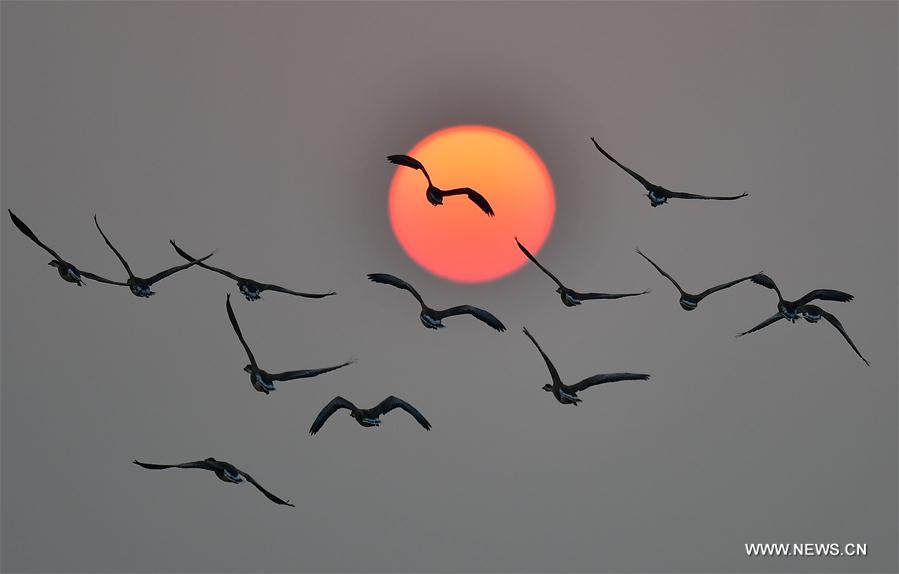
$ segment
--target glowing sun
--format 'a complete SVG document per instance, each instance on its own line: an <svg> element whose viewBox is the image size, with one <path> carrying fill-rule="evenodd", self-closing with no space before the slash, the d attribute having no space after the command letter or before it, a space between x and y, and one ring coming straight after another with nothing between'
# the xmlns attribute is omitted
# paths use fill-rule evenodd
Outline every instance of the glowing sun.
<svg viewBox="0 0 899 574"><path fill-rule="evenodd" d="M437 276L459 282L482 282L498 279L520 268L527 260L515 244L516 236L535 253L541 248L551 230L555 209L555 198L551 178L540 157L527 143L513 134L489 126L463 125L439 130L422 139L407 153L424 164L435 186L444 189L470 187L484 196L495 212L495 217L489 217L464 195L445 198L443 205L433 206L426 200L427 181L421 171L397 166L389 191L389 211L392 228L401 246L416 263Z"/></svg>

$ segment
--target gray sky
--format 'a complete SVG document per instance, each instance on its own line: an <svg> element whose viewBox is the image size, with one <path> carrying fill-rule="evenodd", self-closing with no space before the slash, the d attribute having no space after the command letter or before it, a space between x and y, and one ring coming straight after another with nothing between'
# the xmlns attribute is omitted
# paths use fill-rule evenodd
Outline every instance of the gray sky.
<svg viewBox="0 0 899 574"><path fill-rule="evenodd" d="M895 3L339 3L2 3L2 201L65 257L89 271L120 277L123 271L91 225L93 212L138 273L148 275L179 261L166 242L174 237L193 253L217 248L216 263L239 273L301 289L338 291L337 297L315 302L271 294L253 305L237 297L235 310L262 366L275 371L327 365L354 355L359 363L317 379L283 384L270 397L254 392L241 368L246 359L227 322L223 301L233 282L198 269L162 281L149 301L116 287L65 285L45 263L50 259L2 217L2 570L12 571L893 571L897 568L897 7ZM434 278L410 262L392 236L386 210L389 153L402 153L430 131L461 123L487 123L523 137L543 157L556 185L558 216L541 258L565 281L582 290L653 289L646 297L563 308L548 279L531 266L492 284L457 285ZM780 324L738 341L733 336L774 312L772 293L748 284L710 297L692 314L678 308L675 290L633 251L638 246L694 291L763 269L794 299L814 287L848 290L856 301L829 304L873 365L867 369L830 325ZM435 306L468 303L487 307L510 327L502 336L472 320L457 319L440 333L423 329L412 298L365 280L368 272L391 272L412 281ZM381 429L364 430L341 414L312 439L306 432L319 409L338 393L366 407L393 393L417 405L435 426L428 434L402 413L386 415ZM527 324L568 382L602 371L651 372L651 383L626 383L585 391L579 408L562 407L540 389L549 376L520 327ZM249 486L229 486L200 471L145 472L129 461L180 462L209 456L231 461L298 508L275 507ZM675 202L652 210L637 184L595 152L589 135L648 178L675 189L712 194L751 193L735 204ZM747 542L867 542L868 558L747 559Z"/></svg>

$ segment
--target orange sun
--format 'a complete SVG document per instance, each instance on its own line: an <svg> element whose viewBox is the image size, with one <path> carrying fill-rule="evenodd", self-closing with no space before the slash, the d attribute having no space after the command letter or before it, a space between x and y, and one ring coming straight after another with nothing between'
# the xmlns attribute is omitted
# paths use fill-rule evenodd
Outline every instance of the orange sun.
<svg viewBox="0 0 899 574"><path fill-rule="evenodd" d="M439 130L422 139L407 153L421 162L427 170L435 186L445 190L460 187L470 187L484 196L495 212L495 217L489 217L464 195L445 197L443 205L433 206L426 199L427 180L420 171L398 166L390 186L389 210L392 227L401 246L416 263L437 276L455 281L468 283L495 280L520 268L527 260L514 243L516 235L534 254L543 246L551 228L555 210L555 199L551 178L541 159L530 146L517 136L493 127L476 125L462 125Z"/></svg>

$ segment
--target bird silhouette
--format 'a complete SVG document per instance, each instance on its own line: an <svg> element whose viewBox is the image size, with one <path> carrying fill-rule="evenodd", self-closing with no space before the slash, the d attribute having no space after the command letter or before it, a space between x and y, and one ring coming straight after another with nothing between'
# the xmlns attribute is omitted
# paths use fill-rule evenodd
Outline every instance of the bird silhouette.
<svg viewBox="0 0 899 574"><path fill-rule="evenodd" d="M775 282L767 274L760 273L755 275L751 278L752 282L776 292L778 299L777 309L780 314L789 321L794 322L799 318L799 308L815 300L819 300L843 302L849 302L853 300L854 296L845 292L829 289L818 289L810 291L802 297L794 301L785 300Z"/></svg>
<svg viewBox="0 0 899 574"><path fill-rule="evenodd" d="M228 318L251 363L244 367L244 371L250 375L250 381L254 389L267 395L275 390L274 383L313 377L342 368L356 362L352 359L338 365L322 368L314 369L296 370L278 373L269 373L259 367L253 354L244 338L230 302L230 294L226 295L226 307Z"/></svg>
<svg viewBox="0 0 899 574"><path fill-rule="evenodd" d="M591 140L597 149L607 158L634 178L645 188L652 207L656 207L665 203L670 199L692 199L715 200L735 200L747 196L745 192L739 195L731 196L708 196L689 193L672 191L659 185L652 183L639 174L620 163L607 152L591 136Z"/></svg>
<svg viewBox="0 0 899 574"><path fill-rule="evenodd" d="M435 186L423 164L413 157L406 155L391 155L386 158L390 163L418 170L422 172L426 178L428 183L428 187L426 191L426 198L432 205L437 206L442 205L445 197L465 195L485 213L489 216L494 216L495 214L493 209L486 199L481 194L474 190L467 187L444 190Z"/></svg>
<svg viewBox="0 0 899 574"><path fill-rule="evenodd" d="M417 422L426 430L431 430L431 424L417 409L408 403L394 396L389 396L373 408L361 409L342 397L337 396L328 403L318 414L309 431L310 435L315 435L322 427L332 414L341 409L346 409L350 411L350 415L360 425L367 428L380 426L381 422L379 417L399 407L414 417Z"/></svg>
<svg viewBox="0 0 899 574"><path fill-rule="evenodd" d="M174 468L187 469L201 469L211 471L222 481L234 484L240 483L245 480L254 486L274 503L293 507L294 505L288 501L283 500L267 490L250 475L227 462L217 460L213 458L207 458L203 460L171 465L146 463L134 460L133 463L146 469L158 470Z"/></svg>
<svg viewBox="0 0 899 574"><path fill-rule="evenodd" d="M407 282L390 274L378 273L368 274L369 279L374 282L393 286L410 292L420 304L421 308L420 319L423 325L430 329L437 329L444 328L442 321L447 317L467 314L476 318L500 332L506 329L502 322L490 313L477 307L466 305L457 306L442 310L433 309L427 306L418 292Z"/></svg>
<svg viewBox="0 0 899 574"><path fill-rule="evenodd" d="M534 344L542 357L549 371L553 384L545 384L542 389L551 393L559 403L564 404L576 405L582 401L578 396L578 392L603 383L631 380L648 380L651 375L625 372L620 373L598 374L584 379L572 385L563 384L556 368L530 332L524 327L523 332Z"/></svg>

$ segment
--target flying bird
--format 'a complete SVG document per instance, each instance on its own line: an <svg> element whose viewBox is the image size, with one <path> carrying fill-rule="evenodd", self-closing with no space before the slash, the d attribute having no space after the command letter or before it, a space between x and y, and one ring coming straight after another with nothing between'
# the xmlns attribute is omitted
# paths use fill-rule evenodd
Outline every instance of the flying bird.
<svg viewBox="0 0 899 574"><path fill-rule="evenodd" d="M533 343L541 355L550 373L552 384L545 384L542 389L553 394L557 401L562 404L576 405L582 401L578 398L577 393L591 387L605 383L630 380L648 380L651 375L635 373L621 373L599 374L586 378L575 384L571 385L563 384L556 368L526 327L522 331Z"/></svg>
<svg viewBox="0 0 899 574"><path fill-rule="evenodd" d="M125 269L129 277L125 284L135 296L145 298L152 296L155 292L151 290L151 286L157 282L173 274L188 268L205 260L212 256L214 252L209 254L204 257L179 266L175 266L160 272L148 278L142 278L134 275L129 265L117 249L112 244L99 225L96 214L94 216L95 225L106 243L120 261Z"/></svg>
<svg viewBox="0 0 899 574"><path fill-rule="evenodd" d="M748 276L738 279L716 286L710 288L698 294L692 294L684 291L674 278L663 270L653 261L640 250L636 248L636 252L649 262L659 273L670 281L680 293L679 303L682 308L687 311L695 309L701 300L711 294L721 290L726 289L742 282L753 279L754 275Z"/></svg>
<svg viewBox="0 0 899 574"><path fill-rule="evenodd" d="M799 308L815 300L821 300L843 302L849 302L853 300L854 296L845 292L829 289L817 289L809 292L802 297L794 301L785 300L782 296L781 292L773 280L767 275L763 273L759 273L751 278L752 282L776 292L778 299L777 310L786 319L795 323L800 314Z"/></svg>
<svg viewBox="0 0 899 574"><path fill-rule="evenodd" d="M293 291L277 285L271 284L261 283L249 278L241 277L230 272L201 262L196 265L208 270L213 271L236 281L238 288L248 301L255 301L261 299L261 293L264 291L274 291L307 298L322 298L337 294L333 291L325 293L309 293ZM171 239L170 243L178 254L183 258L189 261L197 260L185 252Z"/></svg>
<svg viewBox="0 0 899 574"><path fill-rule="evenodd" d="M840 321L832 314L815 305L805 304L796 309L796 314L810 323L816 323L823 318L839 331L847 342L858 356L864 361L866 365L870 366L869 361L862 355L857 347L851 339ZM736 335L740 337L759 330L780 320L785 318L781 311L767 319L758 325L749 330Z"/></svg>
<svg viewBox="0 0 899 574"><path fill-rule="evenodd" d="M351 402L337 395L318 414L309 431L310 435L315 435L322 427L332 414L341 409L346 409L350 411L350 416L355 419L358 424L364 427L376 427L381 425L380 416L398 408L402 409L414 417L417 422L426 430L431 431L431 424L417 409L408 403L394 396L389 396L374 407L369 409L360 409Z"/></svg>
<svg viewBox="0 0 899 574"><path fill-rule="evenodd" d="M693 199L716 200L735 200L747 196L745 192L739 195L731 196L708 196L689 193L672 191L650 182L639 174L620 163L607 152L591 136L591 140L595 146L603 155L638 181L647 191L647 196L650 200L652 207L656 207L665 203L670 199Z"/></svg>
<svg viewBox="0 0 899 574"><path fill-rule="evenodd" d="M67 282L82 286L84 285L82 278L86 278L103 283L122 286L126 285L125 283L113 281L92 273L87 272L79 269L73 264L68 262L60 257L57 252L41 242L29 227L17 216L11 210L7 210L15 226L27 237L50 254L54 258L47 264L56 268L60 277Z"/></svg>
<svg viewBox="0 0 899 574"><path fill-rule="evenodd" d="M442 205L445 197L465 195L485 213L489 216L495 216L494 211L486 199L478 192L468 187L445 190L439 188L434 185L427 171L421 162L411 156L405 155L391 155L386 158L390 163L418 170L422 172L428 181L428 187L426 191L426 198L432 205L437 206Z"/></svg>
<svg viewBox="0 0 899 574"><path fill-rule="evenodd" d="M487 311L474 306L466 305L457 306L442 310L433 309L427 306L418 292L408 283L401 279L389 274L379 273L368 274L369 279L374 282L393 286L410 292L420 304L421 308L420 319L423 325L430 329L444 328L443 319L452 316L468 314L478 319L498 331L503 332L506 328L500 320Z"/></svg>
<svg viewBox="0 0 899 574"><path fill-rule="evenodd" d="M172 468L191 469L196 468L211 471L222 481L235 484L242 482L245 480L254 486L270 500L276 504L294 507L294 505L288 501L283 500L267 490L255 480L252 476L229 463L224 461L219 461L213 458L207 458L203 460L172 465L145 463L135 460L131 462L146 469L159 470Z"/></svg>
<svg viewBox="0 0 899 574"><path fill-rule="evenodd" d="M597 293L582 293L569 288L562 284L560 280L539 262L516 238L516 242L519 248L525 255L532 262L558 285L556 292L559 293L563 304L569 307L580 305L586 300L609 299L616 299L641 295L651 292L648 290L636 293L623 293L619 294Z"/></svg>
<svg viewBox="0 0 899 574"><path fill-rule="evenodd" d="M254 389L267 395L275 390L274 383L313 377L344 367L353 363L353 359L338 365L316 369L297 370L278 373L269 373L259 367L253 354L243 336L230 302L230 294L226 295L226 309L231 324L251 363L244 367L244 371L250 375L250 381Z"/></svg>

